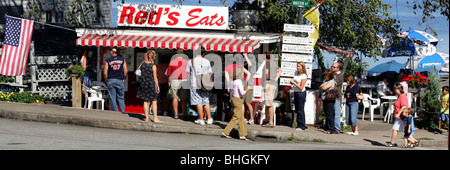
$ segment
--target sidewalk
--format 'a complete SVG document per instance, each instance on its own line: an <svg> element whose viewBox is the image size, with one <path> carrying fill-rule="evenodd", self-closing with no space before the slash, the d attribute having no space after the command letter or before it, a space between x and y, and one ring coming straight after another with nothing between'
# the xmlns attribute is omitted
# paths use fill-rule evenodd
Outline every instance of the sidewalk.
<svg viewBox="0 0 450 170"><path fill-rule="evenodd" d="M191 121L187 121L165 116L159 116L157 117L165 123L161 123L143 122L144 115L138 114L124 114L117 112L67 107L51 104L34 104L14 103L0 102L0 118L24 120L87 126L118 129L170 133L179 133L196 134L220 136L221 132L228 122L217 121L211 125L198 125ZM296 131L290 127L279 125L274 128L266 128L259 125L247 125L248 132L248 136L251 140L257 137L269 137L276 138L280 140L288 140L288 138L293 137L300 141L332 143L352 144L374 146L378 146L383 147L390 140L392 124L388 124L376 119L372 122L368 121L366 116L366 120L358 119L360 136L352 136L345 133L341 134L324 134L321 129L314 127L310 127L306 130L301 132ZM435 134L422 129L416 129L415 138L421 140L421 148L447 150L448 136L443 134ZM400 145L403 144L403 132L400 132L396 142Z"/></svg>

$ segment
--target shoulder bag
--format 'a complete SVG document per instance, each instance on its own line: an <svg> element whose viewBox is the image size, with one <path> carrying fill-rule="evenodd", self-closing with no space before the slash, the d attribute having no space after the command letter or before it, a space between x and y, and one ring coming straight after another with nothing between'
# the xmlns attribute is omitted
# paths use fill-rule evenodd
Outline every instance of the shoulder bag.
<svg viewBox="0 0 450 170"><path fill-rule="evenodd" d="M192 65L194 72L195 77L196 75L196 81L197 89L199 89L203 91L209 91L213 89L214 84L211 78L212 73L208 73L204 74L202 73L199 75L196 74L196 71L194 63L194 57L192 60Z"/></svg>
<svg viewBox="0 0 450 170"><path fill-rule="evenodd" d="M340 96L339 90L337 88L333 87L332 87L326 91L326 95L325 99L328 101L333 101L339 98Z"/></svg>

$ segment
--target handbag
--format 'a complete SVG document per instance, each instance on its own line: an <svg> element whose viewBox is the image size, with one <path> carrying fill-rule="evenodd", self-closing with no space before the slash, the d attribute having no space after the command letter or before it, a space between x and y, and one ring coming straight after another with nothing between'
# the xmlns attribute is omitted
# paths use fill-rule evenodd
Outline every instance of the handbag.
<svg viewBox="0 0 450 170"><path fill-rule="evenodd" d="M199 89L203 91L209 91L213 89L214 84L211 78L212 74L211 73L196 75L196 72L194 62L194 57L192 60L192 65L194 72L194 73L196 77L196 81L197 89Z"/></svg>
<svg viewBox="0 0 450 170"><path fill-rule="evenodd" d="M333 101L339 98L340 98L340 94L338 89L333 87L331 88L330 89L326 91L326 94L325 99L328 101Z"/></svg>
<svg viewBox="0 0 450 170"><path fill-rule="evenodd" d="M136 76L141 76L141 66L143 62L141 62L141 63L135 72Z"/></svg>
<svg viewBox="0 0 450 170"><path fill-rule="evenodd" d="M359 100L363 100L364 98L364 97L363 93L360 93L356 94L356 99Z"/></svg>

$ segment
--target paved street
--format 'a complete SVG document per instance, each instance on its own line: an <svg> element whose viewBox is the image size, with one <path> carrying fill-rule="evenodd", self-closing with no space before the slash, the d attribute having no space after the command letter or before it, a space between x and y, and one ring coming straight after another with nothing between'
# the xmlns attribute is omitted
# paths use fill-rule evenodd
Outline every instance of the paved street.
<svg viewBox="0 0 450 170"><path fill-rule="evenodd" d="M18 149L23 150L83 150L120 150L124 149L129 150L227 150L231 149L236 150L384 150L388 148L382 147L366 146L358 145L297 142L283 142L278 140L258 138L254 141L248 142L242 141L235 139L225 139L218 136L181 134L169 133L160 133L111 129L48 123L25 121L6 119L0 119L0 149L4 149L13 150Z"/></svg>

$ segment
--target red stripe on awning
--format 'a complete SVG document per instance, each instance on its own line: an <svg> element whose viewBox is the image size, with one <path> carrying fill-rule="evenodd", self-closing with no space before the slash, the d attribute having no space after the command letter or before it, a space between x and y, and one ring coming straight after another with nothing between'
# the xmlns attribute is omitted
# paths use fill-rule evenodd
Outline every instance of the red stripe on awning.
<svg viewBox="0 0 450 170"><path fill-rule="evenodd" d="M194 50L200 46L204 47L208 51L216 51L229 52L244 53L253 52L254 49L259 47L260 40L247 40L228 38L199 37L192 37L178 36L174 37L170 36L161 36L129 35L110 35L88 34L84 34L76 40L76 45L87 46L94 46L111 47L115 46L119 47L146 48L165 48L174 49L181 48L185 50Z"/></svg>

